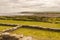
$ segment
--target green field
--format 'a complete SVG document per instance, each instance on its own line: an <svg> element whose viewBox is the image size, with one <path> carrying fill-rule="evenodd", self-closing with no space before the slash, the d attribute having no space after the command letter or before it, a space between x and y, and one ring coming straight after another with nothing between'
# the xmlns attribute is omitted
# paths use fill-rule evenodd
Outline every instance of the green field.
<svg viewBox="0 0 60 40"><path fill-rule="evenodd" d="M0 31L11 28L11 26L0 26Z"/></svg>
<svg viewBox="0 0 60 40"><path fill-rule="evenodd" d="M27 35L30 36L31 36L37 39L38 40L60 40L60 32L48 31L44 30L34 29L30 28L32 29L28 28L19 28L19 29L12 32L11 33L23 34L27 36ZM27 25L35 25L44 27L55 28L60 28L60 24L48 23L43 22L39 22L27 21L21 21L9 20L0 20L0 23L9 23L14 24ZM0 27L1 29L0 30L6 29L7 28L11 28L7 26L5 27L6 26L2 26Z"/></svg>
<svg viewBox="0 0 60 40"><path fill-rule="evenodd" d="M55 28L60 28L60 24L49 23L41 22L29 21L21 21L9 20L0 20L0 23L8 23L15 24L26 25L35 25L44 27Z"/></svg>
<svg viewBox="0 0 60 40"><path fill-rule="evenodd" d="M31 36L37 39L38 40L60 40L60 33L58 32L47 31L35 29L25 28L21 28L17 30L10 33L22 34L26 35L27 37L27 35L30 36Z"/></svg>

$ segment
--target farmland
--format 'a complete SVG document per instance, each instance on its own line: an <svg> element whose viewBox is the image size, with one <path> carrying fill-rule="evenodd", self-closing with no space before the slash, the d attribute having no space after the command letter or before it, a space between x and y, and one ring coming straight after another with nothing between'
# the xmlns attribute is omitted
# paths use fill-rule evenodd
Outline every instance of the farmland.
<svg viewBox="0 0 60 40"><path fill-rule="evenodd" d="M10 26L0 26L0 31L11 28Z"/></svg>
<svg viewBox="0 0 60 40"><path fill-rule="evenodd" d="M15 24L26 25L35 25L45 27L56 28L60 28L60 24L56 24L52 23L51 25L51 23L39 22L27 21L20 21L8 20L0 20L0 23L8 23Z"/></svg>
<svg viewBox="0 0 60 40"><path fill-rule="evenodd" d="M37 39L38 40L59 40L60 38L60 32L54 32L41 30L35 29L25 28L21 28L17 30L12 32L13 33L20 34L24 34L25 36L29 36L28 35L33 37Z"/></svg>
<svg viewBox="0 0 60 40"><path fill-rule="evenodd" d="M36 29L30 28L32 29L28 28L19 28L19 29L12 32L10 33L23 34L26 36L29 36L27 35L32 36L38 40L41 40L39 39L44 40L59 40L60 38L60 32L57 32L47 31ZM0 23L7 23L14 24L27 25L35 25L45 27L56 28L60 28L60 24L54 24L42 22L38 22L28 21L18 21L14 20L16 21L12 20L0 20ZM1 25L0 30L2 30L6 28L11 28L7 26L2 26Z"/></svg>
<svg viewBox="0 0 60 40"><path fill-rule="evenodd" d="M22 27L18 29L9 33L14 34L14 33L17 34L22 34L26 36L31 36L37 39L38 40L60 40L60 32L56 32L47 30L43 30L31 28L26 28ZM28 19L24 17L23 18L21 21L18 17L17 19L9 17L8 18L4 17L1 19L0 18L0 23L9 24L13 24L26 25L32 25L44 27L49 28L60 28L60 23L55 23L56 20L53 20L53 23L52 20L48 20L47 22L45 21L41 21L34 19ZM11 28L13 26L1 26L0 24L0 31ZM60 20L60 18L57 19ZM35 18L37 17L32 17ZM53 18L49 18L52 19L53 19ZM30 18L31 18L31 17L30 16ZM54 19L55 19L56 18L54 18ZM25 20L26 19L28 20ZM33 20L35 21L32 21ZM48 21L49 21L49 22L48 23Z"/></svg>

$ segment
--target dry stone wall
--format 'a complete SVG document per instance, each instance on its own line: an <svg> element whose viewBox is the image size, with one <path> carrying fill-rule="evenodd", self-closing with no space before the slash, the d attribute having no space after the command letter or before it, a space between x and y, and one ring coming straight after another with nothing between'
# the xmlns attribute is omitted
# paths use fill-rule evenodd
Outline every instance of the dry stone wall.
<svg viewBox="0 0 60 40"><path fill-rule="evenodd" d="M11 26L15 26L9 29L4 30L1 32L9 32L14 31L22 27L23 29L23 27L27 28L31 28L43 30L51 31L60 32L60 28L49 28L40 26L30 25L25 25L13 24L3 24L2 22L2 25L6 25L6 26L10 25Z"/></svg>
<svg viewBox="0 0 60 40"><path fill-rule="evenodd" d="M23 34L19 35L15 34L9 34L11 33L8 33L16 30L22 27L22 28L26 27L24 28L31 28L43 30L51 31L55 31L60 32L60 29L58 28L50 28L38 26L32 25L33 26L29 25L24 25L12 24L3 24L2 22L2 25L6 25L6 26L10 25L13 26L13 25L15 26L9 29L3 30L2 31L0 34L0 40L36 40L32 38L34 37L28 36L24 36ZM0 23L0 25L1 25L1 24Z"/></svg>

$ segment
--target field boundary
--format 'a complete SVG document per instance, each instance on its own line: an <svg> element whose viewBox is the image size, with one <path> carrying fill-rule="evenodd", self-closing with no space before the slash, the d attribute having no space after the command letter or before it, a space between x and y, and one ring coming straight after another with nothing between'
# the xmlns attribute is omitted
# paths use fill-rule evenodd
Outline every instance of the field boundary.
<svg viewBox="0 0 60 40"><path fill-rule="evenodd" d="M60 32L60 28L49 28L40 26L30 25L25 25L13 24L8 24L0 23L0 25L5 26L14 26L12 28L1 31L4 32L9 32L14 31L22 27L22 28L26 28L37 29L42 30L51 31Z"/></svg>

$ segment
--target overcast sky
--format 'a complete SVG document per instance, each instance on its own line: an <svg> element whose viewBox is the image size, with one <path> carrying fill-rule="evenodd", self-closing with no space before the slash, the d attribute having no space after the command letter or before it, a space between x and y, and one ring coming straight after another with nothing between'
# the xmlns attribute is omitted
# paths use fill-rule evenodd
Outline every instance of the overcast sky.
<svg viewBox="0 0 60 40"><path fill-rule="evenodd" d="M38 11L36 12L47 11L56 11L54 12L59 11L60 11L60 0L0 0L0 13L5 13L16 12L29 11L36 11L34 12Z"/></svg>

